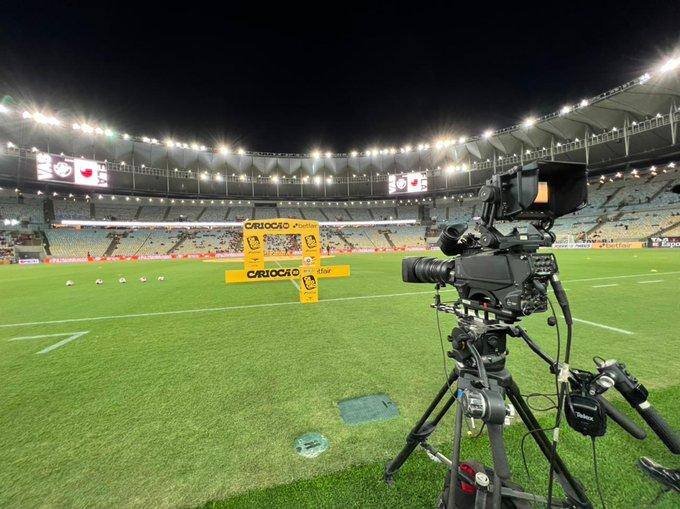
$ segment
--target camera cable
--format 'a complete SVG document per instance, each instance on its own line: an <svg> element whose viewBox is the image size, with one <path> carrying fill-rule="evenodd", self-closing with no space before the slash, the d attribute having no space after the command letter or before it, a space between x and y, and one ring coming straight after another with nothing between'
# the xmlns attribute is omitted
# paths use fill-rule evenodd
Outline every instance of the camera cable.
<svg viewBox="0 0 680 509"><path fill-rule="evenodd" d="M593 464L595 480L596 485L598 493L602 507L602 509L606 509L606 506L604 500L603 492L601 487L599 478L597 458L595 440L595 436L592 436L591 438L593 458Z"/></svg>
<svg viewBox="0 0 680 509"><path fill-rule="evenodd" d="M435 307L436 320L439 338L441 347L443 364L443 370L445 377L445 382L448 388L451 395L455 398L456 394L449 382L449 376L448 369L446 363L447 358L445 349L443 339L439 314L440 313L439 309ZM437 301L440 301L439 285L436 285L435 290L435 296Z"/></svg>
<svg viewBox="0 0 680 509"><path fill-rule="evenodd" d="M552 429L553 433L553 439L550 460L548 486L548 508L552 502L555 464L555 459L559 437L563 406L568 384L568 380L561 380L561 373L562 369L560 364L561 346L561 336L558 322L553 302L549 299L548 300L555 323L557 340L557 353L555 361L555 383L557 399L555 424ZM558 278L555 275L551 281L555 295L564 315L567 328L567 340L564 363L568 370L570 354L572 334L572 319L568 301L566 295Z"/></svg>

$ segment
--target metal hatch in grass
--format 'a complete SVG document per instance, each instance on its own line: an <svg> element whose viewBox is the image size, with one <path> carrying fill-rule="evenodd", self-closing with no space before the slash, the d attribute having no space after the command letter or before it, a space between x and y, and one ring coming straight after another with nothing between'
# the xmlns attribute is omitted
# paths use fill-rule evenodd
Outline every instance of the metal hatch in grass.
<svg viewBox="0 0 680 509"><path fill-rule="evenodd" d="M350 425L358 425L373 422L377 422L389 420L397 417L399 413L397 406L386 394L376 394L340 401L338 404L341 416L345 424Z"/></svg>

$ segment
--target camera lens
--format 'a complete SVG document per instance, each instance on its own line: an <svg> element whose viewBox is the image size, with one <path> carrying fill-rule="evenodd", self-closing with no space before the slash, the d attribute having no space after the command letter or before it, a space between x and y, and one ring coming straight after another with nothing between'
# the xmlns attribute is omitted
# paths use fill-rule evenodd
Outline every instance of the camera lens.
<svg viewBox="0 0 680 509"><path fill-rule="evenodd" d="M424 257L411 257L402 260L402 278L404 282L425 283L438 283L445 284L451 282L451 274L454 268L454 262L451 260L441 260L436 258Z"/></svg>

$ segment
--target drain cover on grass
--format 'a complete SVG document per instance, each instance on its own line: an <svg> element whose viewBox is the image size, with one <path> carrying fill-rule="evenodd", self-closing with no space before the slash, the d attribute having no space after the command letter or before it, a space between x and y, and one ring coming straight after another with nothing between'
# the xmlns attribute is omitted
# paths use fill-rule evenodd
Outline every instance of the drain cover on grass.
<svg viewBox="0 0 680 509"><path fill-rule="evenodd" d="M386 394L376 394L342 401L338 403L341 416L344 422L349 425L356 425L371 422L375 422L388 420L397 417L399 413L397 406Z"/></svg>
<svg viewBox="0 0 680 509"><path fill-rule="evenodd" d="M321 434L314 432L309 432L295 439L294 446L297 453L303 457L312 458L316 457L327 450L329 446L328 440Z"/></svg>

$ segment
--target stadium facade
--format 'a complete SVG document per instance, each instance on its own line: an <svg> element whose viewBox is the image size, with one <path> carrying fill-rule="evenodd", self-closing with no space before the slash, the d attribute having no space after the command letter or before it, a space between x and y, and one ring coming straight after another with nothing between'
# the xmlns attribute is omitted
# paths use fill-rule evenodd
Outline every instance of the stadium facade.
<svg viewBox="0 0 680 509"><path fill-rule="evenodd" d="M160 137L135 136L102 123L64 112L58 114L5 100L0 107L0 221L0 251L5 259L114 257L241 253L242 241L238 228L242 220L287 217L318 220L324 224L324 246L337 252L424 248L430 247L442 222L471 222L477 211L475 189L494 173L538 159L585 162L590 170L589 206L557 221L554 229L560 242L575 246L581 241L651 244L661 235L680 236L680 199L676 161L680 159L680 146L677 138L680 115L679 58L635 79L597 96L568 103L557 112L473 137L457 136L399 147L371 148L361 152L292 154L251 152L235 147L212 147ZM296 251L295 240L268 246L268 252ZM187 233L187 228L208 229ZM91 227L77 230L62 226Z"/></svg>
<svg viewBox="0 0 680 509"><path fill-rule="evenodd" d="M135 136L101 122L82 118L75 114L38 111L29 105L5 103L0 114L0 180L3 186L29 191L34 189L66 191L67 187L54 183L38 182L36 175L36 154L43 153L95 160L106 167L109 190L120 193L175 197L344 200L355 198L382 198L387 196L389 174L424 172L428 180L427 196L436 196L446 192L476 188L494 172L538 159L577 161L587 163L592 172L608 171L646 162L665 160L678 155L677 125L680 120L680 86L675 59L636 79L594 97L569 102L558 111L539 118L526 118L519 124L471 137L462 135L399 147L379 147L344 153L317 152L302 154L251 152L235 147L208 147L196 141L184 142L163 137Z"/></svg>

